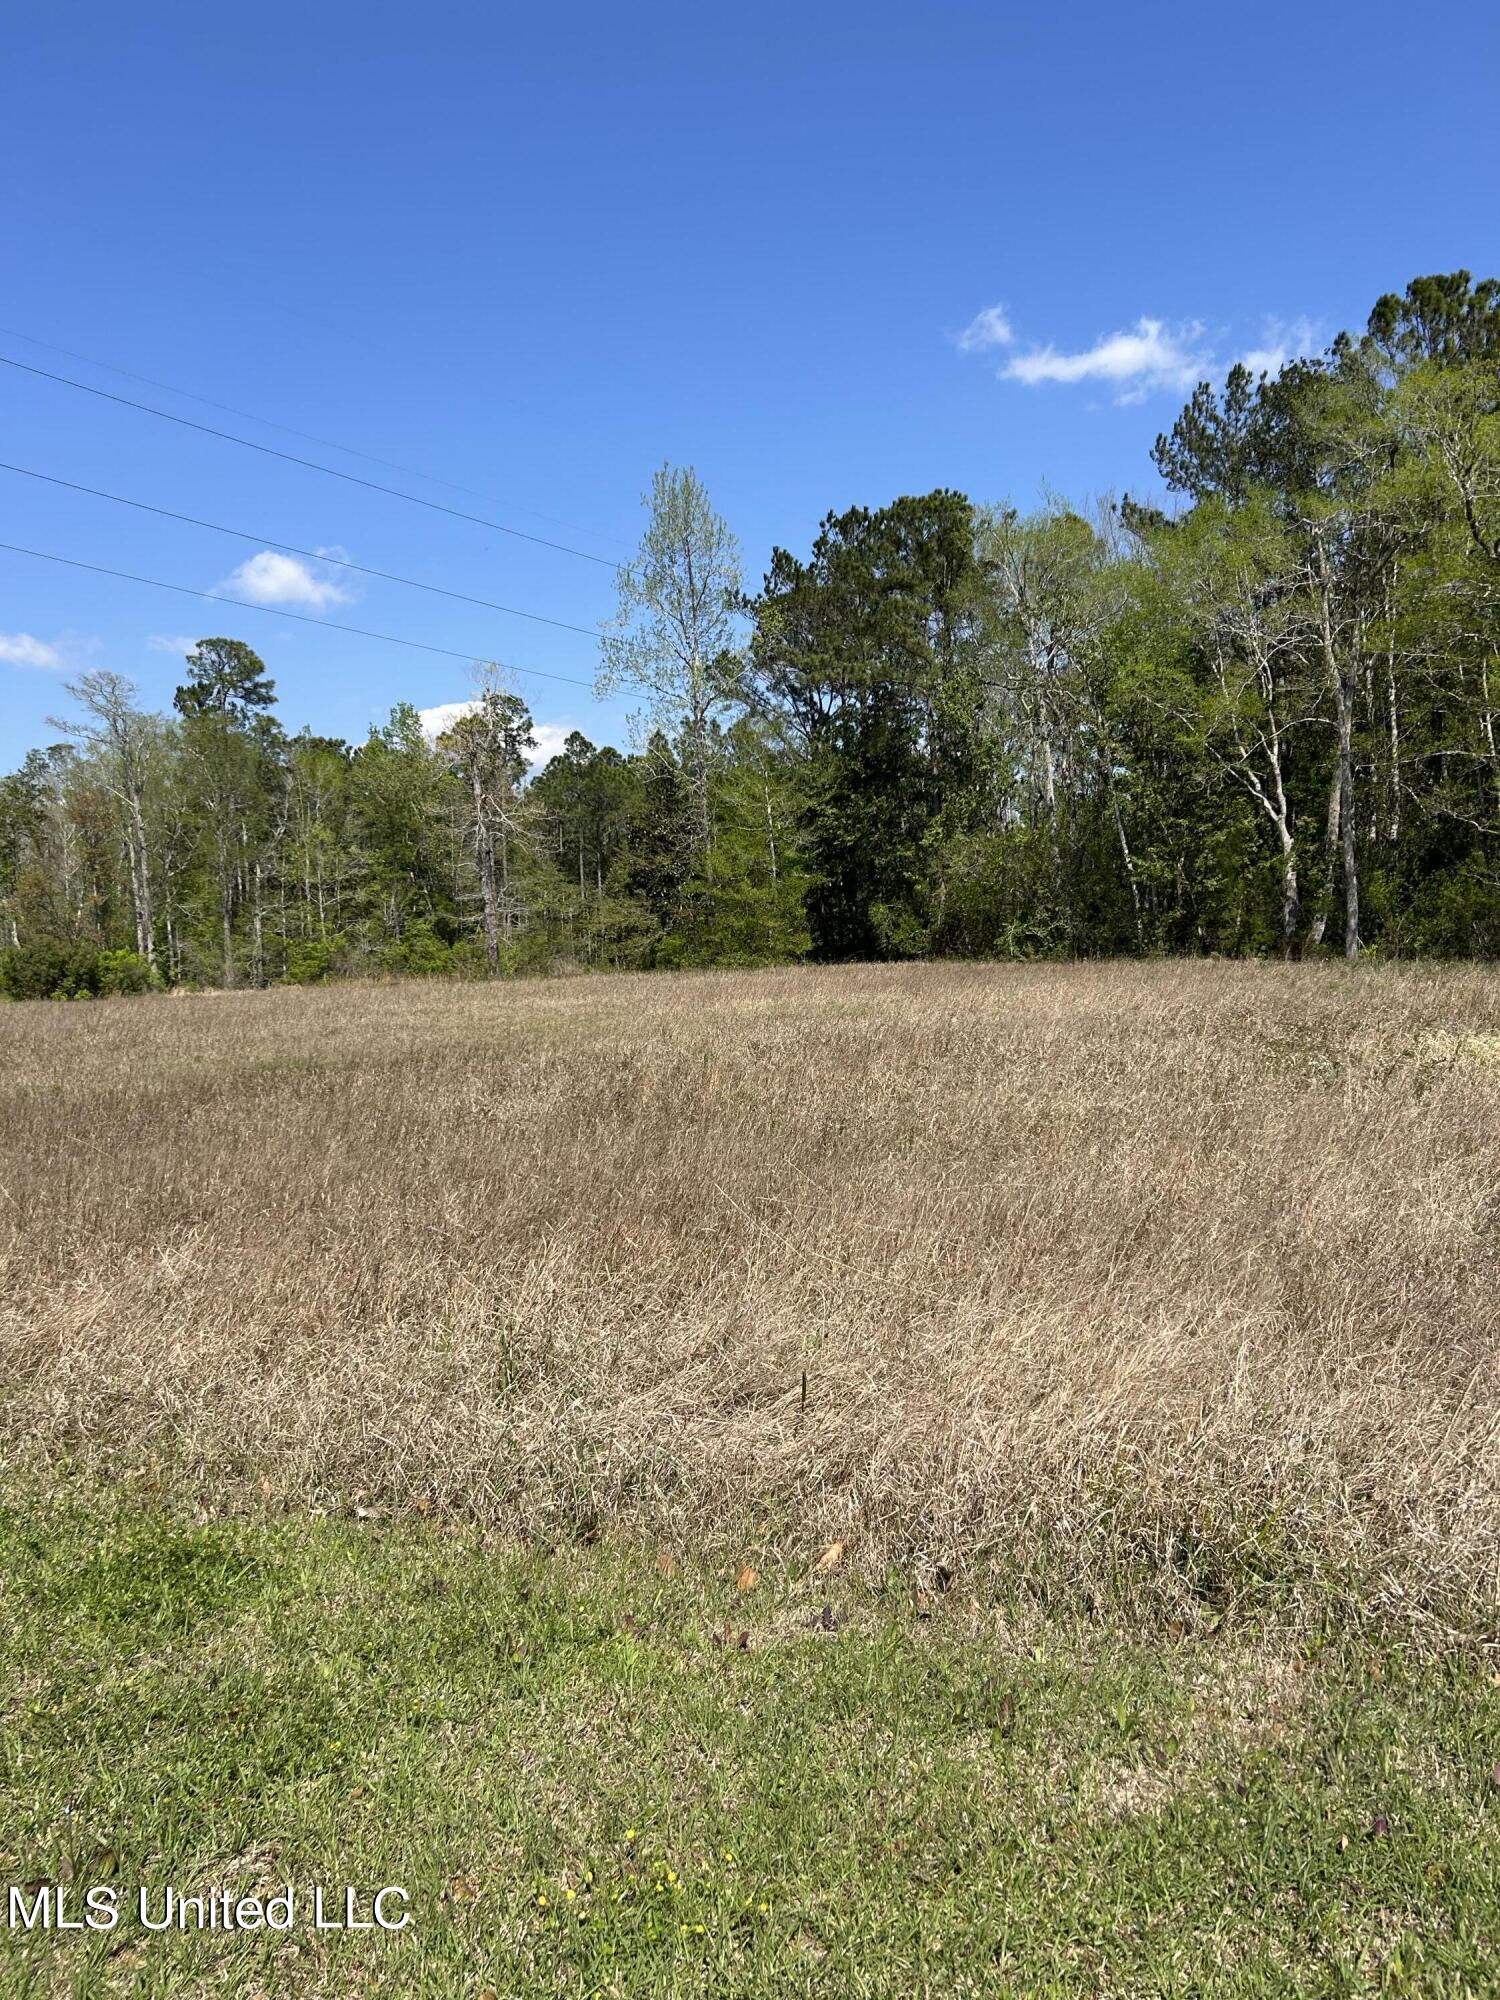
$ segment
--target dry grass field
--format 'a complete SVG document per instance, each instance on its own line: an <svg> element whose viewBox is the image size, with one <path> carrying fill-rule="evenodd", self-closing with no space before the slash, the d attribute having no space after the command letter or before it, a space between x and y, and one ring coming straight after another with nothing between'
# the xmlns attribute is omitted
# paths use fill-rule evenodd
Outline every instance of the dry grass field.
<svg viewBox="0 0 1500 2000"><path fill-rule="evenodd" d="M1356 1995L1500 1995L1500 1674L1497 1669L1500 980L1479 970L1194 965L806 970L474 986L381 985L0 1008L0 1895L118 1890L117 1931L0 1930L0 1995L431 2000L788 2000L788 1996ZM267 1896L296 1884L298 1932L152 1932L133 1910L138 1891ZM311 1885L403 1885L413 1922L399 1937L310 1929Z"/></svg>
<svg viewBox="0 0 1500 2000"><path fill-rule="evenodd" d="M836 1538L862 1575L897 1567L921 1586L983 1571L1038 1600L1199 1621L1264 1592L1295 1614L1342 1613L1444 1637L1494 1633L1500 1502L1500 978L1488 970L1165 965L828 969L497 985L368 985L0 1009L0 1429L14 1462L66 1462L224 1513L263 1505L456 1515L535 1542L639 1528L664 1545L802 1559Z"/></svg>

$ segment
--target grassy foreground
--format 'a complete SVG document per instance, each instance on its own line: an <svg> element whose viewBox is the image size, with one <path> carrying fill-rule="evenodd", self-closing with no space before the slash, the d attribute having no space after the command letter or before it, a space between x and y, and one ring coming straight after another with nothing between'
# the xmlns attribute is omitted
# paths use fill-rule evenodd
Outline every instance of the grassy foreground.
<svg viewBox="0 0 1500 2000"><path fill-rule="evenodd" d="M662 1552L609 1545L526 1553L426 1521L358 1522L268 1513L200 1522L84 1484L10 1492L0 1522L5 1723L0 1764L0 1875L19 1883L117 1884L124 1915L108 1935L0 1939L5 1994L658 1995L1495 1992L1500 1897L1500 1688L1488 1668L1224 1629L1152 1644L1023 1615L952 1588L920 1599L901 1578L860 1584L840 1568L733 1575ZM147 1934L135 1919L136 1886L267 1894L286 1883L408 1888L413 1920L402 1934Z"/></svg>
<svg viewBox="0 0 1500 2000"><path fill-rule="evenodd" d="M119 1891L116 1929L60 1935L0 1928L0 1994L354 2000L359 1996L565 1996L1500 1993L1500 982L1488 969L1198 966L852 968L483 987L349 987L0 1010L0 1893ZM136 1896L270 1896L297 1891L290 1931L144 1932ZM315 1931L313 1885L336 1914L347 1890L406 1889L412 1921L401 1933Z"/></svg>

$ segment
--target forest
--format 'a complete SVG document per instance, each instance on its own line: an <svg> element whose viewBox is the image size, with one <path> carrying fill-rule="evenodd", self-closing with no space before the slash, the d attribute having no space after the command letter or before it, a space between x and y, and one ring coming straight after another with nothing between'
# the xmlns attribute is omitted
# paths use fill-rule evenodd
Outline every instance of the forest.
<svg viewBox="0 0 1500 2000"><path fill-rule="evenodd" d="M639 699L629 753L574 735L531 777L532 716L501 670L476 662L473 700L435 739L407 703L358 745L287 728L264 663L243 640L207 636L188 657L170 715L146 713L127 678L97 667L66 685L74 712L0 784L0 990L12 997L69 997L173 985L255 986L356 974L454 974L930 958L1071 958L1122 955L1493 957L1500 944L1500 282L1459 273L1416 279L1317 357L1199 387L1151 453L1164 504L1119 497L1021 512L945 489L827 514L805 555L776 547L758 591L744 577L736 538L691 470L658 471L639 555L619 573L620 614L602 634L599 689Z"/></svg>

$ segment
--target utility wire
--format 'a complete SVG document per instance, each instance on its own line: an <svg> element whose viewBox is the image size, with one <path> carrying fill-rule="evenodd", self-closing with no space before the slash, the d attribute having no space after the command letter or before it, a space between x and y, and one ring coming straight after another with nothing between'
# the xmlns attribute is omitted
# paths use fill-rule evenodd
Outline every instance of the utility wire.
<svg viewBox="0 0 1500 2000"><path fill-rule="evenodd" d="M0 469L164 518L362 574L578 634L599 641L598 630L580 626L382 570L319 551L308 550L267 536L260 536L32 469L0 460Z"/></svg>
<svg viewBox="0 0 1500 2000"><path fill-rule="evenodd" d="M27 344L189 400L202 406L251 421L281 433L395 471L412 476L492 504L507 505L483 492L404 464L278 422L102 360L39 339L22 331L0 327L0 336L21 340ZM533 509L519 508L534 518L623 547L628 546L621 538L566 522Z"/></svg>
<svg viewBox="0 0 1500 2000"><path fill-rule="evenodd" d="M223 441L231 442L255 451L418 506L611 569L618 567L611 559L565 545L327 465L287 452L70 378L2 354L0 364L170 422Z"/></svg>
<svg viewBox="0 0 1500 2000"><path fill-rule="evenodd" d="M306 623L323 630L331 630L472 663L485 656L311 616L127 572L53 553L0 541L0 550L30 557L187 596L258 612L264 615ZM499 661L492 662L515 672L592 690L592 682Z"/></svg>

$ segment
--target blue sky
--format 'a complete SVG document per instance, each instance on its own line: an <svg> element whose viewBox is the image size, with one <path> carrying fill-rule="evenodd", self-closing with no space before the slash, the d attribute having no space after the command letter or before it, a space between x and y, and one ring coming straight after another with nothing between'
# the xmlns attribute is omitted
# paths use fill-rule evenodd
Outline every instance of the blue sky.
<svg viewBox="0 0 1500 2000"><path fill-rule="evenodd" d="M639 494L660 461L695 464L759 578L773 542L803 550L824 512L944 484L989 501L1152 487L1148 449L1199 372L1324 338L1421 271L1500 269L1494 108L1500 100L1500 15L1475 5L1220 8L928 4L512 7L103 5L56 0L10 20L0 110L6 204L0 217L0 353L614 560L640 532ZM207 438L9 368L0 368L0 459L251 532L242 543L0 472L0 540L486 656L590 683L596 658L589 638L264 552L273 537L593 628L613 607L611 570ZM0 553L0 767L46 739L70 668L111 666L165 707L181 671L175 641L222 632L255 644L277 679L284 721L357 738L399 698L429 707L465 695L464 663ZM518 675L538 720L623 742L623 710L576 686ZM435 476L418 479L130 379L121 370Z"/></svg>

